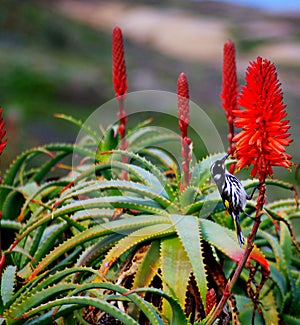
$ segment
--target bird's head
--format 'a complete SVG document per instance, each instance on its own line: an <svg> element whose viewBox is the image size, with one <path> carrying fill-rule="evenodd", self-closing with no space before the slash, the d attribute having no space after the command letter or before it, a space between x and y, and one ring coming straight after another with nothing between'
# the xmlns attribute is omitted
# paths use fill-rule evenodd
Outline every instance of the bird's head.
<svg viewBox="0 0 300 325"><path fill-rule="evenodd" d="M215 161L211 166L210 170L213 178L216 183L222 179L224 177L225 173L225 163L226 159L231 155L229 154L228 154L221 159Z"/></svg>

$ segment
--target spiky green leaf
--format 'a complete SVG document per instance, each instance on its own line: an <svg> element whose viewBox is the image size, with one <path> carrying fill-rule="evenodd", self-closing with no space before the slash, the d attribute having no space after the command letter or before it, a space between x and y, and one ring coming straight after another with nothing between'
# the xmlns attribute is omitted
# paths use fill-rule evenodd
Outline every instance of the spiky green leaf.
<svg viewBox="0 0 300 325"><path fill-rule="evenodd" d="M208 285L206 275L206 271L204 262L203 249L201 244L202 238L202 230L199 226L199 219L193 216L177 215L170 215L171 222L174 226L179 237L190 261L192 267L192 271L195 277L200 293L204 307L206 303L206 296Z"/></svg>
<svg viewBox="0 0 300 325"><path fill-rule="evenodd" d="M12 265L8 265L10 266L7 266L2 275L1 282L1 296L3 304L6 305L11 299L14 293L14 288L16 280L16 273L17 267Z"/></svg>

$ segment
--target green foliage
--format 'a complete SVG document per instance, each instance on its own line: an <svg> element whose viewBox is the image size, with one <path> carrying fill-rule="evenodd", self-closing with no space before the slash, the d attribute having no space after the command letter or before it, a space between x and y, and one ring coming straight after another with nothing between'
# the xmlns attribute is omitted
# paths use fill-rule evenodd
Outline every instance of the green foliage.
<svg viewBox="0 0 300 325"><path fill-rule="evenodd" d="M182 190L179 166L165 151L157 149L158 141L181 140L147 124L141 124L129 134L129 147L135 150L116 151L117 138L113 138L113 127L103 132L102 139L92 130L86 129L89 139L76 145L60 144L50 144L28 150L15 159L4 176L0 189L2 217L1 231L8 231L7 246L1 253L6 258L2 265L1 294L1 314L7 324L50 324L54 321L71 320L81 324L95 323L107 316L128 324L204 324L207 318L206 303L208 289L214 288L219 300L226 282L243 253L237 242L230 220L227 216L215 186L210 181L210 164L225 153L208 156L194 164L190 185ZM252 312L262 304L261 314L256 313L255 320L258 324L279 324L280 320L296 324L299 319L299 245L295 237L291 237L294 222L300 216L294 199L267 203L255 244L254 254L247 265L250 272L246 269L241 274L238 287L233 291L240 313L240 320L246 324ZM245 215L241 221L244 233L250 232L252 220ZM292 186L272 179L268 185L288 189ZM255 203L250 201L247 206L247 214L255 216ZM243 182L246 190L257 185L256 179ZM70 117L60 116L81 127L82 123ZM260 288L258 302L254 294L262 280L265 284ZM230 311L234 314L234 299L229 302ZM75 166L70 156L75 153L78 162ZM125 180L122 176L124 169L127 173ZM121 160L126 155L128 162ZM271 272L268 279L268 266Z"/></svg>

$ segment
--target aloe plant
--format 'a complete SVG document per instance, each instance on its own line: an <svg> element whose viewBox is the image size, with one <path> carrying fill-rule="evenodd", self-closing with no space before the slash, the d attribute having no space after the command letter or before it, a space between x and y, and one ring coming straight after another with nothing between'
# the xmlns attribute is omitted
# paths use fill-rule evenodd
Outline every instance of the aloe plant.
<svg viewBox="0 0 300 325"><path fill-rule="evenodd" d="M224 154L218 154L205 158L192 168L189 186L182 191L180 178L169 181L164 172L170 168L169 160L161 161L161 166L155 165L148 159L129 151L107 151L106 155L116 159L95 164L84 164L76 171L77 175L70 186L70 174L58 180L38 183L35 178L47 179L47 174L53 171L53 165L59 166L59 162L70 150L70 146L50 145L32 150L16 159L8 171L2 185L3 213L2 228L18 229L18 236L6 252L7 260L14 264L4 269L3 279L7 286L3 287L3 306L4 316L9 324L23 323L34 316L39 315L35 322L60 317L65 314L73 314L80 319L84 316L76 310L83 306L94 306L127 323L115 310L114 304L104 304L113 299L119 300L115 292L123 292L121 288L125 286L132 291L123 298L125 304L132 299L141 299L147 307L147 302L137 296L141 288L156 283L162 291L144 288L143 298L151 294L153 302L155 295L172 303L163 302L162 310L152 310L145 317L162 319L160 313L171 323L194 322L198 319L205 319L206 294L209 289L221 290L225 275L216 271L221 261L236 261L243 252L236 242L234 232L226 227L228 219L224 213L224 208L214 186L209 183L211 162ZM26 167L45 152L48 160L44 165L28 175ZM97 292L95 303L94 289L109 287L107 281L117 283L113 294L106 296ZM128 180L104 178L105 170L119 171L120 178L123 170L128 172ZM124 309L137 319L143 309L135 300L135 308ZM13 202L22 197L23 205L13 216L5 213L13 210ZM198 302L198 309L190 311L186 303L186 298ZM294 208L294 201L288 201L276 207L285 210ZM16 277L29 282L16 292ZM118 158L125 154L132 161L129 165ZM257 184L256 180L244 182L246 189ZM224 269L229 275L235 266L232 262ZM272 184L287 188L287 184L273 180ZM249 202L248 213L255 213L254 204ZM83 146L80 153L87 158L89 151ZM269 218L261 229L273 226ZM13 170L22 170L22 175L14 174ZM95 172L101 179L93 179ZM244 275L245 289L247 276L245 271ZM213 249L218 254L220 261L213 253ZM174 170L171 174L178 175L179 171ZM272 204L267 211L274 211ZM249 220L242 220L246 227ZM86 299L80 299L83 291ZM149 159L151 150L146 153ZM64 305L63 311L57 308ZM64 270L69 265L68 271Z"/></svg>
<svg viewBox="0 0 300 325"><path fill-rule="evenodd" d="M218 321L227 324L231 320L233 324L248 324L251 317L256 324L299 324L299 244L293 230L293 224L300 217L296 198L266 203L259 216L261 223L248 256L237 242L231 219L226 211L215 185L211 182L210 167L212 162L224 156L225 152L216 153L191 161L192 139L188 137L189 117L189 97L186 77L181 74L178 83L178 104L180 136L168 132L146 121L129 129L123 106L127 91L123 52L120 69L114 64L116 96L121 106L120 122L110 126L100 134L79 120L62 114L57 116L78 126L87 136L74 144L49 144L28 150L15 159L4 175L0 188L1 232L6 234L6 245L1 252L1 278L0 323L13 324L74 324L122 323L129 324L209 324ZM253 226L257 221L257 202L249 201L241 221L243 232L251 237ZM168 141L176 141L182 149L182 165L160 145ZM265 185L290 191L296 195L293 185L274 179L266 179ZM256 178L243 181L244 189L249 190L260 183ZM233 159L226 162L229 169L236 164ZM235 149L231 138L229 150Z"/></svg>

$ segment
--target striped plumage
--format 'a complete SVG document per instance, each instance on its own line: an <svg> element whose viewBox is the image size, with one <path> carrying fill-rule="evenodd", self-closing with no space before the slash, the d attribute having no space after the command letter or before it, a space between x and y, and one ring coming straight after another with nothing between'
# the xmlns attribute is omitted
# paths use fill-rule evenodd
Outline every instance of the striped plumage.
<svg viewBox="0 0 300 325"><path fill-rule="evenodd" d="M224 205L232 217L235 227L239 244L241 247L244 245L245 241L240 225L240 213L244 211L246 204L247 199L249 198L243 186L238 178L228 172L225 167L225 161L228 156L227 154L224 158L213 163L211 167L211 173L214 180L218 188L220 194L222 198Z"/></svg>

